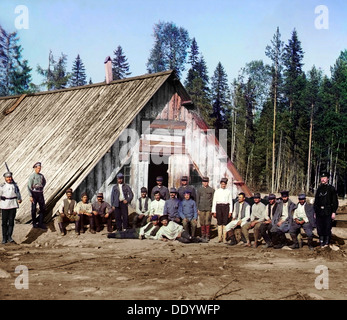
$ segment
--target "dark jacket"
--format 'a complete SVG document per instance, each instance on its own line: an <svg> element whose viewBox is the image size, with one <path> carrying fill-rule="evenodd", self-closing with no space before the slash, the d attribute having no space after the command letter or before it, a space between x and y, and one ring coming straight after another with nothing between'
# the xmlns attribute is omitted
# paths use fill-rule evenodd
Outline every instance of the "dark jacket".
<svg viewBox="0 0 347 320"><path fill-rule="evenodd" d="M119 207L119 197L120 193L119 189L118 184L117 184L113 186L111 194L111 206L115 207ZM133 198L133 193L131 189L127 184L123 184L122 186L122 190L124 195L125 200L130 204Z"/></svg>
<svg viewBox="0 0 347 320"><path fill-rule="evenodd" d="M329 185L321 184L318 188L316 192L314 203L314 210L317 215L322 216L327 216L333 214L331 213L336 213L338 206L338 200L337 193L335 189L332 185Z"/></svg>
<svg viewBox="0 0 347 320"><path fill-rule="evenodd" d="M296 204L294 203L289 199L288 202L288 216L286 220L284 222L285 225L287 225L286 229L288 229L286 232L289 230L292 224L293 220L293 210L296 209ZM278 204L272 220L272 225L277 225L277 224L281 219L282 214L283 210L283 201L281 200ZM281 227L284 228L284 226Z"/></svg>
<svg viewBox="0 0 347 320"><path fill-rule="evenodd" d="M305 205L305 212L310 224L312 228L316 228L316 220L314 216L314 210L313 205L310 204L306 202ZM298 208L299 204L299 202L297 205Z"/></svg>
<svg viewBox="0 0 347 320"><path fill-rule="evenodd" d="M211 211L212 207L213 197L215 190L209 186L207 187L202 187L198 189L196 197L196 203L198 210L203 211Z"/></svg>

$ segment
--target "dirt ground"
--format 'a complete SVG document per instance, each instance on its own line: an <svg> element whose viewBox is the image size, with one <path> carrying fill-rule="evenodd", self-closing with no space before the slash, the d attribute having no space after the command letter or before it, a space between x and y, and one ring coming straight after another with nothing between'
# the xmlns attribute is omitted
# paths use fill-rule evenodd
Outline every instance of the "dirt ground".
<svg viewBox="0 0 347 320"><path fill-rule="evenodd" d="M291 250L287 247L281 249L247 248L240 245L231 247L217 242L215 226L212 233L214 238L208 243L182 244L176 241L130 240L108 239L106 230L94 235L88 232L77 237L72 229L63 237L56 230L56 225L52 222L46 232L36 229L31 229L31 225L15 225L14 239L18 244L0 245L0 300L24 300L31 299L58 300L62 299L85 300L103 299L122 300L241 300L249 299L264 300L347 299L347 283L346 279L347 257L346 231L334 228L334 244L334 250L316 247L314 251L310 251L307 246L297 250ZM27 267L27 279L28 289L16 289L16 283L26 274L23 272L15 273L15 268L20 265ZM323 274L319 266L327 267L328 272L328 288L316 288L317 278Z"/></svg>

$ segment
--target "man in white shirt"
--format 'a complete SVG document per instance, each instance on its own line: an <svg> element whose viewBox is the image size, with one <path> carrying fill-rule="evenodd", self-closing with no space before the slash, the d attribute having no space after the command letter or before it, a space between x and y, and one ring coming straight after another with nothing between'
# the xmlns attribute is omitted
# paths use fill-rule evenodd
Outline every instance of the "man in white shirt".
<svg viewBox="0 0 347 320"><path fill-rule="evenodd" d="M22 201L21 196L19 189L17 185L13 180L12 173L7 171L4 175L5 181L4 183L0 185L0 195L1 199L0 203L0 207L2 214L2 243L4 244L8 242L10 243L15 241L12 238L14 226L14 222L16 214L17 209Z"/></svg>
<svg viewBox="0 0 347 320"><path fill-rule="evenodd" d="M147 195L147 188L142 186L141 191L141 196L136 202L136 214L133 220L133 228L136 228L139 223L141 227L147 224L148 217L150 212L151 200Z"/></svg>
<svg viewBox="0 0 347 320"><path fill-rule="evenodd" d="M296 208L293 213L293 222L289 231L291 237L293 241L293 245L289 248L296 249L301 247L301 243L299 243L297 236L298 236L302 228L303 228L308 238L308 246L310 250L313 250L313 230L316 226L314 215L314 209L312 205L306 203L306 194L299 194L298 199L299 203L298 203Z"/></svg>
<svg viewBox="0 0 347 320"><path fill-rule="evenodd" d="M157 189L154 194L154 200L152 201L151 202L149 216L158 215L158 216L162 216L164 212L165 200L161 199L161 196L159 191Z"/></svg>
<svg viewBox="0 0 347 320"><path fill-rule="evenodd" d="M238 202L235 203L233 214L233 219L226 227L226 232L230 232L230 236L231 240L230 245L234 245L237 244L236 238L234 234L234 229L239 228L241 228L241 231L244 236L246 240L246 246L250 247L249 235L248 230L247 222L249 221L250 217L250 206L245 200L245 195L242 191L238 196Z"/></svg>
<svg viewBox="0 0 347 320"><path fill-rule="evenodd" d="M232 195L230 190L225 187L227 187L228 179L223 177L220 182L220 188L216 190L213 197L212 208L212 215L217 219L218 231L218 243L222 242L226 243L226 226L228 222L228 218L230 218L232 214L233 210L233 204Z"/></svg>
<svg viewBox="0 0 347 320"><path fill-rule="evenodd" d="M253 197L254 201L254 203L251 207L251 211L250 222L247 222L245 226L248 230L254 228L254 248L257 248L260 231L260 227L262 223L265 219L266 213L266 206L261 202L261 198L260 193L255 193Z"/></svg>

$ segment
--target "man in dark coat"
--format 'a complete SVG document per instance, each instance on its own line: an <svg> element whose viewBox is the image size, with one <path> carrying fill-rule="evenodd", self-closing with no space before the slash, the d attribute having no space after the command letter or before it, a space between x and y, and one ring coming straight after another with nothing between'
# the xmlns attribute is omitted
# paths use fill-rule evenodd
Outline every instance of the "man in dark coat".
<svg viewBox="0 0 347 320"><path fill-rule="evenodd" d="M292 224L292 216L293 210L297 207L289 198L289 191L281 191L281 199L278 205L275 213L273 217L272 226L271 230L273 246L275 249L279 249L286 245L286 239L285 234L289 231Z"/></svg>
<svg viewBox="0 0 347 320"><path fill-rule="evenodd" d="M116 225L118 231L122 231L124 229L128 229L128 206L131 202L133 198L133 193L131 189L128 185L124 183L124 176L121 172L117 176L117 184L113 186L111 193L111 205L113 210L115 211Z"/></svg>
<svg viewBox="0 0 347 320"><path fill-rule="evenodd" d="M323 172L321 176L321 183L316 192L314 203L314 208L316 216L317 232L318 233L321 247L325 247L329 245L331 236L332 222L335 218L338 205L338 200L337 193L334 187L328 183L329 181L329 176L327 172Z"/></svg>
<svg viewBox="0 0 347 320"><path fill-rule="evenodd" d="M159 191L160 193L160 198L164 200L164 201L169 199L170 195L169 193L169 189L165 186L163 184L163 180L164 180L162 176L157 176L156 179L157 186L153 187L151 191L151 199L153 202L155 198L154 196L156 191Z"/></svg>
<svg viewBox="0 0 347 320"><path fill-rule="evenodd" d="M269 194L268 199L269 202L266 207L265 219L263 223L261 225L259 229L260 233L262 236L265 242L264 248L272 247L273 245L272 240L272 236L270 230L272 229L273 223L272 225L273 218L277 209L278 204L276 201L276 196L273 194Z"/></svg>
<svg viewBox="0 0 347 320"><path fill-rule="evenodd" d="M293 221L289 232L291 237L293 241L293 245L289 248L296 249L302 246L299 242L297 237L300 232L301 228L303 228L308 238L308 245L310 250L313 250L313 230L316 226L314 215L314 210L312 205L306 202L306 194L299 194L298 199L299 203L298 203L296 208L293 213Z"/></svg>

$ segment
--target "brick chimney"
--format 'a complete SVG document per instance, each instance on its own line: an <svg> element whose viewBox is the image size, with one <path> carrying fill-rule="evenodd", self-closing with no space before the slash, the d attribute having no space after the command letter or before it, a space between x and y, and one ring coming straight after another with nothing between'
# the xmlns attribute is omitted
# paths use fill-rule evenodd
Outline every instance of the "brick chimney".
<svg viewBox="0 0 347 320"><path fill-rule="evenodd" d="M111 56L107 56L104 63L105 65L105 72L106 80L106 84L108 84L113 81L112 66L112 61L110 57Z"/></svg>

